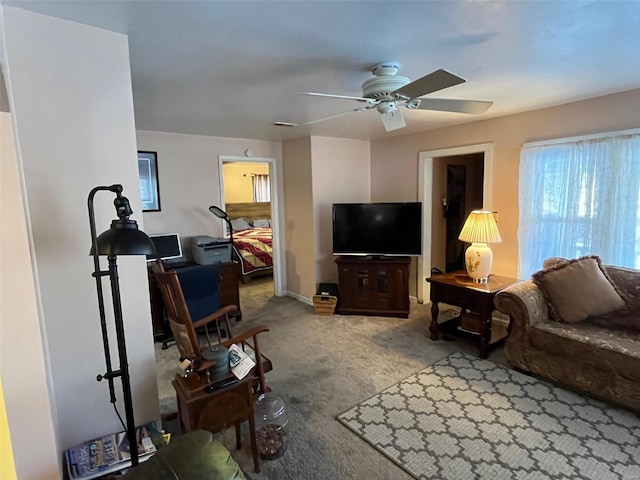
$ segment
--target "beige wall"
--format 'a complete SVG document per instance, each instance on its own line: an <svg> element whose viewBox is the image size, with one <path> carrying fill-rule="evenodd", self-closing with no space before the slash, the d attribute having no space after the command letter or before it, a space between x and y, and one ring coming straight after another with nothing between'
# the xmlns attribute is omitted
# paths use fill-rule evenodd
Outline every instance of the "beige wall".
<svg viewBox="0 0 640 480"><path fill-rule="evenodd" d="M3 226L0 230L0 372L2 377L8 420L6 435L3 427L2 436L7 439L10 430L16 467L22 478L58 479L59 459L57 453L52 409L53 393L49 390L45 351L42 339L45 335L40 324L25 214L19 171L13 137L10 114L2 112L0 116L0 216ZM10 462L13 469L13 460L10 447L0 441L0 463ZM39 441L33 442L34 430L38 432ZM0 477L4 478L3 468L0 468ZM39 458L37 462L33 461L35 455ZM29 361L17 360L28 357Z"/></svg>
<svg viewBox="0 0 640 480"><path fill-rule="evenodd" d="M371 149L372 200L417 200L417 176L418 152L491 142L494 146L493 199L492 209L499 212L499 226L503 242L492 246L494 253L494 273L513 276L517 275L518 180L519 156L523 142L634 128L640 124L640 89L625 92L535 111L500 118L481 121L415 134L396 137L372 142Z"/></svg>
<svg viewBox="0 0 640 480"><path fill-rule="evenodd" d="M242 162L238 163L223 163L223 175L225 203L236 203L253 202L253 189L252 174L269 174L269 165L265 163L251 163Z"/></svg>
<svg viewBox="0 0 640 480"><path fill-rule="evenodd" d="M284 188L284 207L286 214L284 223L286 252L286 267L287 285L289 292L296 296L311 298L315 290L315 261L314 248L316 235L314 223L314 217L312 175L311 138L307 137L283 142L282 149Z"/></svg>
<svg viewBox="0 0 640 480"><path fill-rule="evenodd" d="M332 236L332 203L368 202L370 198L370 151L369 142L365 141L322 137L313 136L311 140L313 195L313 203L315 222L315 252L316 268L315 277L316 283L325 282L337 283L337 268L332 253L333 249Z"/></svg>
<svg viewBox="0 0 640 480"><path fill-rule="evenodd" d="M158 155L158 169L161 212L145 212L143 216L147 234L176 232L180 234L186 259L191 259L190 244L190 237L198 235L210 235L218 237L223 236L223 222L208 211L210 205L221 205L219 166L218 156L233 156L244 157L244 152L248 147L254 152L256 157L273 158L280 163L282 156L280 142L192 135L145 131L137 131L138 150L156 151ZM281 189L282 185L277 182L277 188Z"/></svg>
<svg viewBox="0 0 640 480"><path fill-rule="evenodd" d="M14 235L3 247L11 250L1 273L12 272L10 283L2 282L2 299L10 298L0 322L13 334L2 340L1 372L18 477L24 479L62 478L58 464L66 447L122 429L109 398L107 385L96 381L97 374L106 372L92 262L89 252L90 240L86 197L94 186L121 183L134 211L134 218L141 222L131 75L127 36L6 6L2 10L4 32L0 47L15 137L17 163L9 167L20 176L20 182L13 180L11 200L3 209L13 207L7 220L17 226L5 235ZM118 257L125 334L136 422L160 419L145 259L138 256ZM112 194L103 194L96 197L96 226L103 232L115 216ZM114 344L115 334L110 309L107 314L108 331ZM122 394L118 393L118 407L123 412ZM51 420L57 441L52 442ZM24 308L17 304L24 296ZM3 154L3 183L5 162Z"/></svg>

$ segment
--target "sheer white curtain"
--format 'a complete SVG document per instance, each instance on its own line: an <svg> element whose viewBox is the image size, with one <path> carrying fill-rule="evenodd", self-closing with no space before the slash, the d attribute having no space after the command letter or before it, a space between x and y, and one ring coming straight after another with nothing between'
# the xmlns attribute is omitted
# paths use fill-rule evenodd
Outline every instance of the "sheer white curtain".
<svg viewBox="0 0 640 480"><path fill-rule="evenodd" d="M254 202L269 202L270 200L269 174L252 174L253 194Z"/></svg>
<svg viewBox="0 0 640 480"><path fill-rule="evenodd" d="M585 255L598 255L607 264L640 268L640 201L640 134L632 134L590 139L546 145L524 146L521 152L519 186L519 228L518 232L520 269L520 278L527 278L536 271L540 270L545 259L554 256L573 258Z"/></svg>

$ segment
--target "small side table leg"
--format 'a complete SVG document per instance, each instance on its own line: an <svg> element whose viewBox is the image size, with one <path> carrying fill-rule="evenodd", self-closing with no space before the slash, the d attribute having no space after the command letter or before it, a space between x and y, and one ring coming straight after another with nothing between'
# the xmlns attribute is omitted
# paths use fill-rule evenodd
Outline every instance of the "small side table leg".
<svg viewBox="0 0 640 480"><path fill-rule="evenodd" d="M481 317L484 326L484 330L480 340L480 358L486 359L488 355L488 351L491 337L492 323L492 319L491 315Z"/></svg>
<svg viewBox="0 0 640 480"><path fill-rule="evenodd" d="M438 305L438 301L432 301L431 310L431 315L432 319L429 328L431 335L431 340L438 340L438 325L437 320L439 312Z"/></svg>

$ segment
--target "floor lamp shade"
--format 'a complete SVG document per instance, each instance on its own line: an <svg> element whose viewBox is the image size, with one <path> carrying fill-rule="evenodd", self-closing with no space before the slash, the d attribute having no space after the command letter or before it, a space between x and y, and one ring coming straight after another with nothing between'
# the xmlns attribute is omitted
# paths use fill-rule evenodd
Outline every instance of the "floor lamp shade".
<svg viewBox="0 0 640 480"><path fill-rule="evenodd" d="M138 229L137 221L129 219L132 212L128 199L122 195L123 185L116 185L95 187L89 194L88 205L91 236L91 248L90 253L94 261L94 271L92 275L95 279L106 368L106 373L97 376L97 381L107 380L109 385L110 401L115 407L116 399L114 384L114 379L119 377L122 383L123 397L126 421L126 430L132 466L138 465L138 454L129 371L128 364L118 274L117 255L156 255L155 248L149 237ZM114 204L118 218L112 221L109 229L97 237L96 233L94 203L94 196L101 191L107 191L116 195ZM102 283L103 277L108 277L110 284L119 363L119 369L113 369L111 361L109 338L106 322L105 304ZM108 256L108 270L101 270L99 256Z"/></svg>
<svg viewBox="0 0 640 480"><path fill-rule="evenodd" d="M122 255L155 255L155 248L153 243L147 235L138 229L138 224L133 220L114 220L111 224L111 228L97 237L97 245L98 255L113 255L117 256Z"/></svg>
<svg viewBox="0 0 640 480"><path fill-rule="evenodd" d="M474 282L481 283L487 283L490 275L493 257L492 251L488 245L490 243L500 243L501 239L493 212L481 210L474 210L469 215L458 238L462 241L471 244L467 249L465 255L465 264L467 272Z"/></svg>

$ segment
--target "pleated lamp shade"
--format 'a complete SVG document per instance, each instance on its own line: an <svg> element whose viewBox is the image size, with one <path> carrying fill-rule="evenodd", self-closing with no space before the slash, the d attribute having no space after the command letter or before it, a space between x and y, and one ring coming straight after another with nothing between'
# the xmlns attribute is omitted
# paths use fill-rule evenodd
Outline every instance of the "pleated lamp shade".
<svg viewBox="0 0 640 480"><path fill-rule="evenodd" d="M473 244L467 250L465 254L465 263L468 275L477 283L487 283L490 275L493 255L487 243L501 243L501 237L492 211L474 210L469 215L458 238L462 241Z"/></svg>

